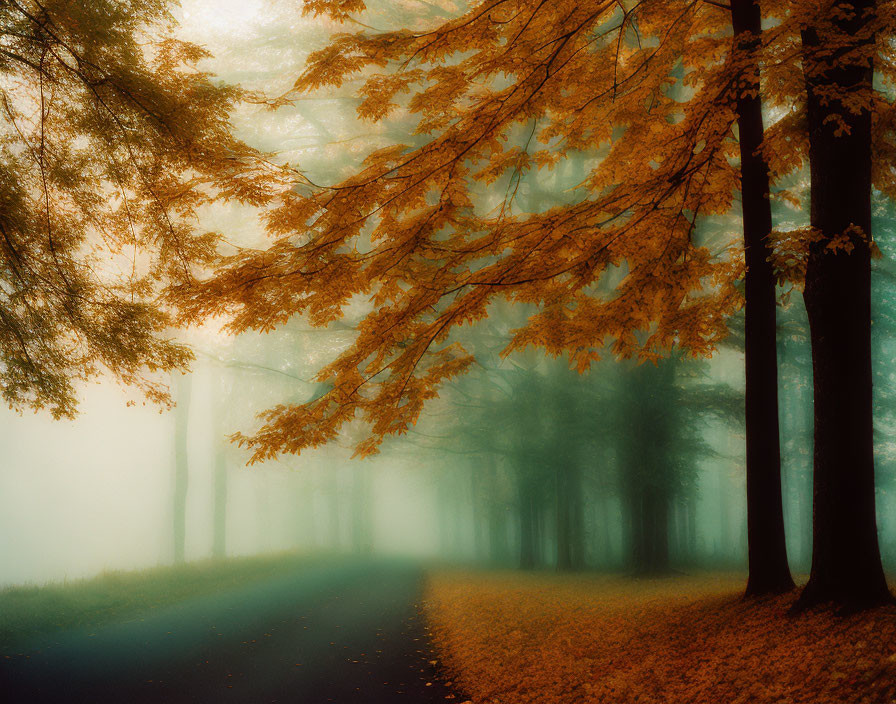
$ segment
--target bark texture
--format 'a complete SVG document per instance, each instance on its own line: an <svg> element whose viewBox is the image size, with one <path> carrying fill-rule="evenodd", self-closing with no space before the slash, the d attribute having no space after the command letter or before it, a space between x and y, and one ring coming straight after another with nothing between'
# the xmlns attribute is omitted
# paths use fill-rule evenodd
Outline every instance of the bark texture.
<svg viewBox="0 0 896 704"><path fill-rule="evenodd" d="M747 597L786 592L794 587L788 564L785 539L781 479L779 420L777 387L776 310L776 282L772 264L769 237L772 231L772 219L768 165L759 151L763 140L764 130L759 84L759 66L755 51L759 46L761 31L761 14L758 0L732 0L732 20L738 50L748 63L743 76L738 106L738 120L741 160L744 243L746 261L745 290L745 394L748 562L749 576L746 591Z"/></svg>
<svg viewBox="0 0 896 704"><path fill-rule="evenodd" d="M827 24L803 32L808 103L811 179L811 224L820 236L811 245L806 273L805 300L811 329L814 399L813 549L810 579L800 599L800 606L831 602L851 608L871 606L891 600L881 565L876 524L873 446L870 299L871 174L872 164L870 109L848 110L840 100L871 94L874 37L867 28L877 4L872 0L853 0L849 13L839 14Z"/></svg>

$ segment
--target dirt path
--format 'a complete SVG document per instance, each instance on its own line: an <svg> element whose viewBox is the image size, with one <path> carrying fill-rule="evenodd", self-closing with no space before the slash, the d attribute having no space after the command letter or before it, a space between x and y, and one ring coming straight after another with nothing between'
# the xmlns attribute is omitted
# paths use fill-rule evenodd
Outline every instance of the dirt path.
<svg viewBox="0 0 896 704"><path fill-rule="evenodd" d="M428 704L432 702L464 701L438 680L422 618L417 612L422 583L420 569L407 564L372 562L360 564L307 567L271 581L194 600L153 612L139 619L89 631L70 631L36 643L25 652L0 658L0 686L6 702L46 702L210 702L292 702L303 704L343 702Z"/></svg>

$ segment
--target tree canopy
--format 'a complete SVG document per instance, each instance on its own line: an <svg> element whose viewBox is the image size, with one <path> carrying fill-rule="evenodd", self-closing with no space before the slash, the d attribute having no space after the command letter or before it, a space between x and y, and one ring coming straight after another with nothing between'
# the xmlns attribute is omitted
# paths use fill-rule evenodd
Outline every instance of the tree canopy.
<svg viewBox="0 0 896 704"><path fill-rule="evenodd" d="M352 347L320 372L333 390L309 404L272 408L258 434L245 438L258 460L328 442L351 418L364 418L372 432L357 448L361 456L373 452L384 436L406 431L445 378L464 371L474 359L452 333L487 316L490 304L500 299L533 306L536 312L510 337L505 354L532 344L568 358L582 372L603 353L656 359L675 345L698 355L711 352L727 334L726 319L740 308L743 262L738 236L722 224L723 236L708 242L703 225L736 209L740 183L736 106L744 91L755 90L756 56L732 35L730 7L705 0L542 2L535 0L484 0L426 30L363 31L335 34L328 46L312 54L288 99L358 80L358 116L369 121L404 124L409 139L373 152L355 174L337 184L302 183L281 193L266 220L274 242L267 250L238 252L215 278L182 293L186 314L228 313L232 330L271 329L297 314L325 326L362 298L370 303ZM799 203L806 196L799 178L807 159L801 29L824 20L831 3L768 2L763 5L769 27L757 49L762 64L764 98L775 117L762 147L779 198ZM555 171L584 155L592 167L570 186L571 202L546 208L521 203L529 173ZM775 235L780 279L799 280L811 231L802 221ZM305 2L304 12L342 22L364 9L363 2ZM892 103L881 90L876 97L878 151L890 154ZM891 36L892 12L886 9L872 23L879 36ZM892 76L892 46L879 42L883 77ZM890 194L895 186L886 168L877 168L877 187Z"/></svg>
<svg viewBox="0 0 896 704"><path fill-rule="evenodd" d="M264 197L259 181L266 168L261 156L232 136L228 115L241 94L197 69L205 50L177 39L166 0L38 0L11 0L0 5L0 295L0 393L12 407L48 408L56 417L73 416L77 403L77 382L107 370L124 383L139 386L153 401L166 401L168 392L156 372L186 365L191 353L169 337L170 316L156 299L165 286L191 278L214 255L216 236L197 227L198 208L222 196L259 204Z"/></svg>

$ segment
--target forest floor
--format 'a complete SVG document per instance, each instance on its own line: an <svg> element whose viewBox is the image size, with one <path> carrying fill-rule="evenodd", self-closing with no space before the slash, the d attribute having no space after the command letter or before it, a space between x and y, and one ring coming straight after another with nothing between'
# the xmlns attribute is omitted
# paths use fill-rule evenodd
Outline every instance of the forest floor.
<svg viewBox="0 0 896 704"><path fill-rule="evenodd" d="M742 601L743 575L699 575L643 580L606 576L568 576L533 573L444 572L433 573L428 579L425 611L444 668L475 704L577 704L585 702L671 704L808 703L889 704L896 702L896 606L847 617L819 611L787 616L796 594L751 602Z"/></svg>

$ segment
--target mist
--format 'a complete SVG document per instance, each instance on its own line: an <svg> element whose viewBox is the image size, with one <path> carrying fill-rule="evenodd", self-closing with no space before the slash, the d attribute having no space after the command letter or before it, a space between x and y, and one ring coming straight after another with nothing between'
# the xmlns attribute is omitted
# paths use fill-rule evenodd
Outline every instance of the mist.
<svg viewBox="0 0 896 704"><path fill-rule="evenodd" d="M748 502L747 351L752 343L745 316L744 203L733 145L742 138L734 106L718 161L732 202L705 215L683 198L668 244L684 281L679 310L658 301L678 289L626 290L638 273L633 253L583 256L560 216L610 192L596 174L640 124L627 113L599 139L578 127L540 137L550 113L513 123L494 142L515 156L486 179L475 173L461 197L433 185L407 201L407 221L440 220L415 266L396 284L389 273L419 242L419 232L395 245L396 261L383 260L384 221L400 233L407 222L386 213L395 196L386 189L357 206L360 225L345 215L322 240L320 259L298 260L308 235L267 212L305 198L295 218L311 232L342 206L340 189L369 193L350 180L396 143L407 163L384 161L389 186L439 131L418 129L417 83L395 89L388 119L358 117L371 77L402 63L394 57L364 65L346 77L296 92L307 61L347 32L399 30L396 46L478 6L468 2L372 2L358 21L307 11L298 0L184 0L170 9L177 37L206 49L198 68L216 88L241 87L225 125L252 154L253 177L290 184L267 201L241 173L228 187L246 197L197 197L182 217L218 239L187 251L204 299L177 280L171 325L145 336L190 352L185 366L167 346L145 369L171 398L130 385L130 350L70 375L78 405L71 419L48 402L22 403L9 392L0 419L4 455L0 486L0 649L16 701L63 701L68 683L88 701L396 701L396 691L416 702L736 701L846 701L895 694L892 579L896 567L896 204L876 183L872 192L871 331L873 430L873 518L882 567L877 599L854 598L846 587L806 605L793 592L821 573L818 506L837 507L820 479L813 360L820 346L809 324L812 291L803 284L811 248L809 155L771 184L775 248L792 232L806 237L805 252L770 274L777 376L785 584L743 597L753 570ZM680 108L643 132L674 130L701 90L687 81L686 57L672 63L656 94ZM527 219L545 218L545 239L572 240L542 256L539 244L517 262L521 280L481 278L524 238ZM640 40L637 9L620 2L583 41L587 48L613 30L632 53ZM481 42L492 42L523 10L446 57L434 53L422 65L460 73ZM821 642L846 675L827 681L820 665L798 682L803 650ZM452 107L459 115L517 80L509 67ZM585 300L609 300L620 290L657 315L600 310L588 320ZM400 363L426 333L430 338L391 395L363 395L370 387L404 373ZM797 121L775 92L758 115L777 130ZM472 289L515 287L479 300L451 318L452 307ZM138 270L139 233L108 258ZM521 231L498 246L481 235L490 219ZM663 209L636 199L601 224ZM751 679L761 645L782 671ZM527 151L564 149L550 168L533 168ZM376 338L344 370L339 363L365 335ZM718 300L701 327L687 317L706 300ZM376 282L344 284L349 260L360 279L374 269ZM429 275L447 290L429 302L423 282ZM683 671L712 684L696 699ZM643 161L649 176L675 159L666 155ZM712 19L705 36L728 37L728 24ZM455 166L466 175L477 162L461 153ZM704 138L682 152L690 160L707 147ZM604 329L592 345L587 320ZM469 239L444 245L466 225ZM237 149L220 160L251 161ZM525 268L544 255L543 271ZM854 371L832 366L841 381ZM332 245L341 229L352 237Z"/></svg>

